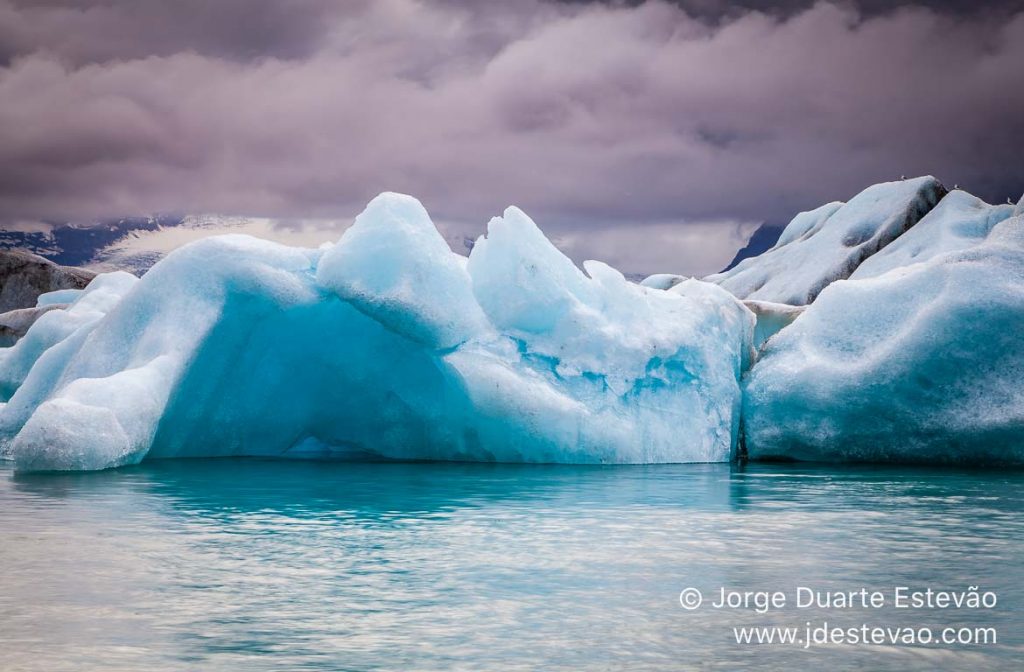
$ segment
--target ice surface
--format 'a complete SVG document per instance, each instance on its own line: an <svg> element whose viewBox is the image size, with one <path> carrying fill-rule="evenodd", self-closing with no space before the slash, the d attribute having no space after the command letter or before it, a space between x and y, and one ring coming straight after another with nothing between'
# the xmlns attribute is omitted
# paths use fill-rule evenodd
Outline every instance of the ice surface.
<svg viewBox="0 0 1024 672"><path fill-rule="evenodd" d="M894 241L862 263L850 277L856 279L875 277L896 268L926 261L939 255L973 246L983 241L995 225L1013 214L1014 206L1007 204L993 206L961 190L954 190L942 199L939 204L914 226Z"/></svg>
<svg viewBox="0 0 1024 672"><path fill-rule="evenodd" d="M719 284L740 298L803 306L812 302L821 290L834 281L849 277L865 259L884 247L913 225L939 202L946 191L933 176L870 186L847 203L832 203L798 215L784 230L776 246L761 255L745 260L729 271L709 276L705 280Z"/></svg>
<svg viewBox="0 0 1024 672"><path fill-rule="evenodd" d="M639 284L642 286L655 289L668 290L687 279L687 277L674 274L666 274L654 274L643 279Z"/></svg>
<svg viewBox="0 0 1024 672"><path fill-rule="evenodd" d="M1024 338L1024 216L997 223L982 242L967 248L931 255L927 261L902 267L874 277L836 282L827 287L794 323L773 336L745 384L744 419L746 447L751 457L834 461L857 460L941 463L1024 463ZM987 220L985 216L965 219L972 231ZM946 218L936 218L931 230L946 232ZM968 199L958 197L949 208L959 211L964 203L973 208Z"/></svg>
<svg viewBox="0 0 1024 672"><path fill-rule="evenodd" d="M36 306L41 307L58 304L69 304L75 301L84 291L84 289L62 289L40 294L37 300Z"/></svg>
<svg viewBox="0 0 1024 672"><path fill-rule="evenodd" d="M50 304L45 306L19 309L0 313L0 347L9 347L15 344L20 338L24 336L37 319L51 310L68 308L68 304Z"/></svg>
<svg viewBox="0 0 1024 672"><path fill-rule="evenodd" d="M427 212L417 200L409 196L387 193L376 197L345 233L339 243L326 252L317 269L317 281L364 313L397 331L434 348L451 348L487 329L486 320L475 301L464 258L454 255L431 221Z"/></svg>
<svg viewBox="0 0 1024 672"><path fill-rule="evenodd" d="M552 246L527 216L513 207L492 222L467 261L449 251L417 201L387 193L374 200L337 245L321 250L302 250L242 236L211 237L179 249L154 266L105 316L61 328L0 411L0 440L20 470L99 469L156 457L223 455L603 463L722 461L730 458L738 436L739 380L750 359L754 315L721 288L691 279L666 292L637 286L603 263L587 262L585 274Z"/></svg>

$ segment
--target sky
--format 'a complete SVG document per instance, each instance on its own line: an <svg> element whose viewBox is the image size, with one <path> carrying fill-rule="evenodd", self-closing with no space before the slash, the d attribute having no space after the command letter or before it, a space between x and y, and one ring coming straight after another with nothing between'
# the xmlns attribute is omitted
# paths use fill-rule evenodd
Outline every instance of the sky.
<svg viewBox="0 0 1024 672"><path fill-rule="evenodd" d="M761 222L784 223L798 212L832 200L847 200L869 184L929 173L995 203L1020 198L1024 183L1024 1L843 2L682 0L641 2L410 0L104 0L0 0L0 229L151 213L220 213L280 219L279 239L310 241L300 221L335 222L316 235L334 239L371 198L383 190L418 196L446 234L475 236L510 203L522 207L573 259L600 258L630 273L671 272L702 274L720 269Z"/></svg>

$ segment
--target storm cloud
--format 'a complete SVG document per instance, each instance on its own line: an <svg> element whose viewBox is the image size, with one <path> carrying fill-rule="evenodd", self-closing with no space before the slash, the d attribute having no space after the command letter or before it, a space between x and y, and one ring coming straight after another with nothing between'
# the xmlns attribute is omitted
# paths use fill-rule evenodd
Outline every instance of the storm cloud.
<svg viewBox="0 0 1024 672"><path fill-rule="evenodd" d="M918 5L711 1L620 3L542 2L485 3L409 0L178 1L0 2L0 226L43 220L73 220L154 212L214 212L287 218L349 218L381 190L414 193L446 228L476 232L508 203L521 206L573 255L609 259L627 271L715 271L761 221L783 222L800 210L850 196L870 183L929 173L992 201L1021 196L1024 178L1024 10L1015 2L993 3L980 10L956 1Z"/></svg>

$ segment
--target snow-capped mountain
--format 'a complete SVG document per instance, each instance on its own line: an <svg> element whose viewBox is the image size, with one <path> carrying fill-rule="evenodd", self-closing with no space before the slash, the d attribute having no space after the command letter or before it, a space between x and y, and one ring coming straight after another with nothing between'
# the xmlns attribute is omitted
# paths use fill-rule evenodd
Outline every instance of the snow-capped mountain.
<svg viewBox="0 0 1024 672"><path fill-rule="evenodd" d="M10 229L0 229L0 249L19 249L28 251L61 265L72 266L88 265L100 251L134 233L158 231L162 228L178 226L184 219L181 215L151 215L139 217L126 217L80 222L42 222L35 226Z"/></svg>
<svg viewBox="0 0 1024 672"><path fill-rule="evenodd" d="M98 271L125 270L140 276L172 250L194 241L213 235L239 233L296 246L315 248L325 243L335 243L352 221L347 219L283 219L213 214L192 214L188 215L156 215L71 223L43 223L38 226L14 230L0 230L0 249L19 249L31 252L61 265L86 267ZM454 252L465 255L472 249L475 238L458 231L444 231L444 237Z"/></svg>

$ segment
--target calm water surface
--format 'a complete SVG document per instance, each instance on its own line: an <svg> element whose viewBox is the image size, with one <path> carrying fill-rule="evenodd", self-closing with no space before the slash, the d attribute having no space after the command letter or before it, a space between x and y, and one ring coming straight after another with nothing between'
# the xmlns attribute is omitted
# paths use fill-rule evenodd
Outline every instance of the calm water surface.
<svg viewBox="0 0 1024 672"><path fill-rule="evenodd" d="M1 670L371 669L794 669L1024 669L1024 473L821 467L700 465L601 467L312 463L248 460L180 460L93 474L17 476L0 465L0 666ZM764 615L708 606L718 587L785 591L793 599L797 585L827 590L892 589L895 585L954 590L975 586L998 593L998 605L992 610L784 609ZM998 645L820 645L736 645L733 627L766 624L803 627L807 621L845 626L995 627ZM705 605L691 612L680 607L679 592L690 585L705 591Z"/></svg>

